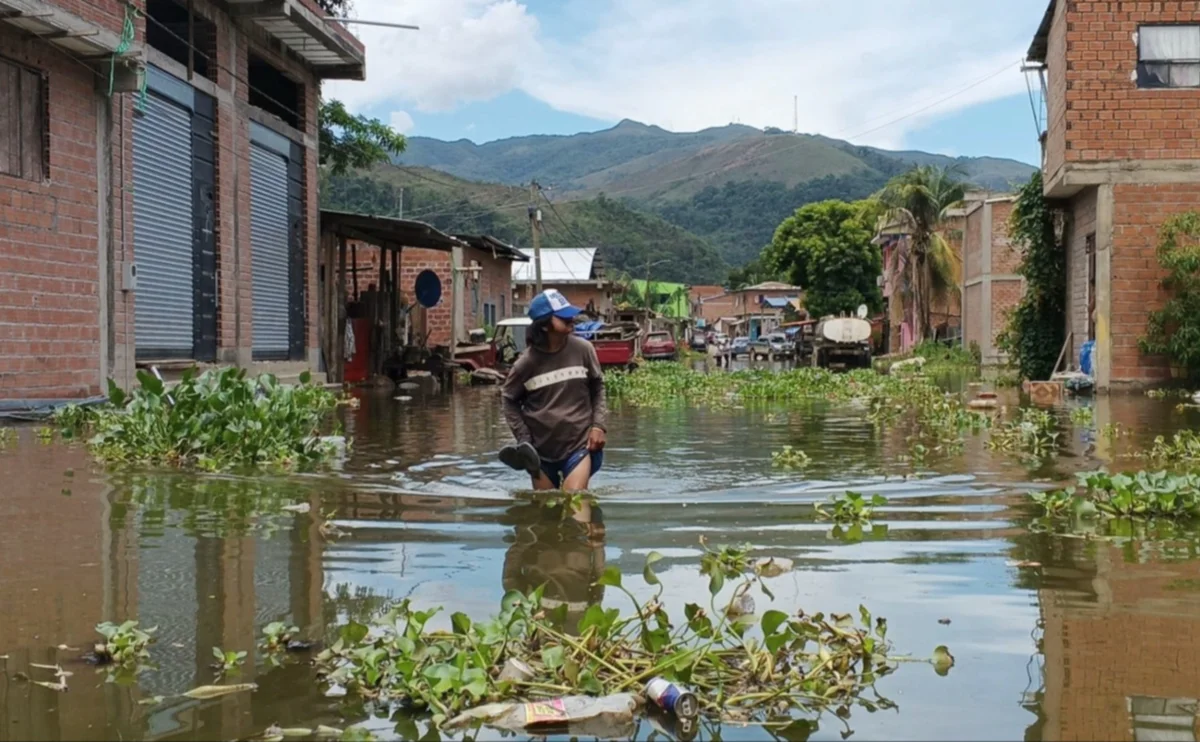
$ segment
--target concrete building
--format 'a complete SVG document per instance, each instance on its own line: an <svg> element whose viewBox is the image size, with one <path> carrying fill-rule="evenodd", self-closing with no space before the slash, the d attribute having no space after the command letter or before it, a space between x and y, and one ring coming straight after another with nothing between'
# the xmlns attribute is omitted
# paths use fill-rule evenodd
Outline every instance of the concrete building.
<svg viewBox="0 0 1200 742"><path fill-rule="evenodd" d="M251 369L264 362L287 362L292 370L315 367L319 357L316 317L318 90L322 79L364 79L364 47L344 28L326 18L314 0L221 3L214 0L0 0L0 399L78 398L100 392L108 378L130 386L138 364L234 363Z"/></svg>
<svg viewBox="0 0 1200 742"><path fill-rule="evenodd" d="M1028 52L1029 63L1042 66L1047 108L1046 131L1042 134L1045 193L1065 210L1068 281L1067 330L1073 339L1069 353L1077 366L1084 341L1095 340L1095 380L1099 389L1152 383L1170 377L1167 360L1140 354L1137 341L1145 334L1148 313L1164 303L1160 269L1156 261L1157 231L1168 215L1200 207L1200 26L1200 4L1181 0L1164 0L1152 3L1051 1Z"/></svg>
<svg viewBox="0 0 1200 742"><path fill-rule="evenodd" d="M574 304L596 317L607 317L611 314L618 287L606 277L603 263L598 248L541 248L541 256L543 289L556 288ZM523 252L530 258L528 263L513 263L514 307L513 314L523 314L536 291L536 268L532 250L526 248Z"/></svg>
<svg viewBox="0 0 1200 742"><path fill-rule="evenodd" d="M984 365L998 365L1006 362L1006 355L997 347L997 339L1006 326L1009 315L1024 295L1024 281L1017 272L1021 259L1020 249L1009 240L1008 223L1016 197L1012 195L999 195L969 201L965 209L965 225L962 231L963 274L962 305L963 342L965 346L978 345Z"/></svg>

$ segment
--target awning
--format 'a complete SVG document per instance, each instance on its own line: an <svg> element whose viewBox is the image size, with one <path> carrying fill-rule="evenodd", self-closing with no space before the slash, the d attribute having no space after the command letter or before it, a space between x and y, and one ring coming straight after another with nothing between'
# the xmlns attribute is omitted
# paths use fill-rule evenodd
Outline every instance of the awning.
<svg viewBox="0 0 1200 742"><path fill-rule="evenodd" d="M527 262L531 259L520 250L489 235L474 236L457 234L453 236L474 248L486 252L491 252L498 259L503 259L515 262Z"/></svg>
<svg viewBox="0 0 1200 742"><path fill-rule="evenodd" d="M442 232L431 226L422 222L391 217L375 216L328 210L321 210L320 215L320 228L322 233L333 233L343 238L362 241L382 248L399 250L405 247L421 248L449 252L452 248L465 246L465 242Z"/></svg>
<svg viewBox="0 0 1200 742"><path fill-rule="evenodd" d="M365 80L365 46L341 24L326 15L313 0L225 0L232 15L248 19L299 56L312 67L317 77L325 79Z"/></svg>
<svg viewBox="0 0 1200 742"><path fill-rule="evenodd" d="M135 62L137 67L141 67L142 45L135 42L121 51L121 37L117 33L97 25L43 0L0 0L0 20L23 31L58 47L70 56L92 64L111 61L115 54L118 61ZM126 91L132 88L122 84L117 90Z"/></svg>

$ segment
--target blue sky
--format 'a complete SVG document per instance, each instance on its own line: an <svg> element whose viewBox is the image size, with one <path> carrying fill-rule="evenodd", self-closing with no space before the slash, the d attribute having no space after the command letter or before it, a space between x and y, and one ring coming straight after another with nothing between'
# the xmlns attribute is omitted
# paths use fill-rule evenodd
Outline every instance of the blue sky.
<svg viewBox="0 0 1200 742"><path fill-rule="evenodd" d="M1009 0L982 23L976 6L957 0L856 0L838 5L816 0L443 0L358 0L356 13L361 19L416 23L420 32L354 26L368 47L368 81L330 84L325 94L343 99L352 109L382 119L408 134L479 142L530 134L566 134L604 129L626 117L679 132L738 122L758 126L793 127L793 95L799 97L799 129L876 146L1039 161L1035 123L1020 63L1048 0Z"/></svg>

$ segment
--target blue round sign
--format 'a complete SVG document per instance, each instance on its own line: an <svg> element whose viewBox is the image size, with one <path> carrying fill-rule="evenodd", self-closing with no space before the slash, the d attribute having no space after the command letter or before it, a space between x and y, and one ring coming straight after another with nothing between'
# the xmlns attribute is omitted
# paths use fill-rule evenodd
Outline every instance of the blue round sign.
<svg viewBox="0 0 1200 742"><path fill-rule="evenodd" d="M442 293L441 281L435 272L431 270L423 270L417 277L415 281L415 296L418 303L427 308L431 308L437 305L440 300Z"/></svg>

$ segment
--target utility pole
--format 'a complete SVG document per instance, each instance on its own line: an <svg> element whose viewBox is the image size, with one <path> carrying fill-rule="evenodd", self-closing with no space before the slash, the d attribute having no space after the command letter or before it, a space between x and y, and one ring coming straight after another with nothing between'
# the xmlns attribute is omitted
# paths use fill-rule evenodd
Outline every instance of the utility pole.
<svg viewBox="0 0 1200 742"><path fill-rule="evenodd" d="M793 133L798 135L798 95L794 95L794 120Z"/></svg>
<svg viewBox="0 0 1200 742"><path fill-rule="evenodd" d="M537 197L540 187L536 181L531 181L530 192L529 216L532 235L532 240L534 251L536 290L539 294L543 291L540 230L541 226L541 211L537 204Z"/></svg>
<svg viewBox="0 0 1200 742"><path fill-rule="evenodd" d="M404 187L399 187L398 212L398 218L403 219L404 213Z"/></svg>

